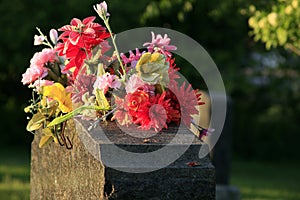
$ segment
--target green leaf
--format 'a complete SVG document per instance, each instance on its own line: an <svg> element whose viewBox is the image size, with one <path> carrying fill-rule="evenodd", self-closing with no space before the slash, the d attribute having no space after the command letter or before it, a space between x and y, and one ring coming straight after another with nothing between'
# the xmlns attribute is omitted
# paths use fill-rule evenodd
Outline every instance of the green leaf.
<svg viewBox="0 0 300 200"><path fill-rule="evenodd" d="M284 45L287 41L287 32L286 30L282 28L278 28L276 31L277 37L279 44L280 45Z"/></svg>
<svg viewBox="0 0 300 200"><path fill-rule="evenodd" d="M42 127L43 123L46 121L46 117L41 113L39 112L35 114L34 114L30 121L29 121L27 125L26 130L31 132L32 131L38 130L38 129Z"/></svg>
<svg viewBox="0 0 300 200"><path fill-rule="evenodd" d="M52 136L44 135L46 136L42 136L42 138L40 140L39 144L39 148L41 148L50 142L52 138Z"/></svg>

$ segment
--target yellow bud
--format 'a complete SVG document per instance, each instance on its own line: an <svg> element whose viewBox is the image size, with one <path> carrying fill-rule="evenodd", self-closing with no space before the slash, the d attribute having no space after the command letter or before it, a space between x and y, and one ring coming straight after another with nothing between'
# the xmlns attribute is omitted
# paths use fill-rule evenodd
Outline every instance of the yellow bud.
<svg viewBox="0 0 300 200"><path fill-rule="evenodd" d="M264 18L260 20L259 19L258 25L260 28L264 28L266 24L266 19Z"/></svg>
<svg viewBox="0 0 300 200"><path fill-rule="evenodd" d="M292 3L293 8L297 8L298 6L298 0L293 0Z"/></svg>
<svg viewBox="0 0 300 200"><path fill-rule="evenodd" d="M288 16L289 15L291 14L293 9L292 6L291 7L290 5L285 8L285 12Z"/></svg>
<svg viewBox="0 0 300 200"><path fill-rule="evenodd" d="M250 26L254 28L257 23L256 24L256 20L252 17L250 19L249 17L248 23Z"/></svg>
<svg viewBox="0 0 300 200"><path fill-rule="evenodd" d="M277 27L277 13L271 12L273 13L270 13L267 17L268 21L270 25L275 27L276 25Z"/></svg>
<svg viewBox="0 0 300 200"><path fill-rule="evenodd" d="M256 7L254 5L250 5L249 7L249 11L252 13L256 11Z"/></svg>
<svg viewBox="0 0 300 200"><path fill-rule="evenodd" d="M29 113L31 109L32 108L33 108L31 105L26 107L25 106L24 111L25 113Z"/></svg>

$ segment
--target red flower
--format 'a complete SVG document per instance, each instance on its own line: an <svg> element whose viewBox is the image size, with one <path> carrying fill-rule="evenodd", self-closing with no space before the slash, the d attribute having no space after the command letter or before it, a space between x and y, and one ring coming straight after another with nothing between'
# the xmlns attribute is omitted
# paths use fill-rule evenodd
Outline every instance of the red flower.
<svg viewBox="0 0 300 200"><path fill-rule="evenodd" d="M63 70L66 71L74 67L75 67L73 78L75 79L79 71L82 66L85 59L91 55L92 48L104 41L104 39L110 37L110 34L105 31L106 29L99 24L98 23L94 23L95 17L88 17L82 21L76 18L72 19L71 25L66 25L59 29L59 31L64 31L59 37L63 42L58 44L56 49L60 56L65 56L70 61Z"/></svg>
<svg viewBox="0 0 300 200"><path fill-rule="evenodd" d="M192 116L190 115L198 114L199 112L196 107L198 105L204 104L202 103L204 102L200 102L200 96L201 94L197 91L193 90L191 84L189 84L186 88L186 84L185 82L179 87L172 87L168 89L172 90L170 91L176 95L176 97L178 104L177 106L180 106L181 119L186 126L190 127Z"/></svg>
<svg viewBox="0 0 300 200"><path fill-rule="evenodd" d="M125 99L127 107L131 115L135 116L135 112L137 112L141 107L146 106L150 103L149 101L149 97L150 97L148 93L142 90L137 89L134 93L131 93L127 94Z"/></svg>

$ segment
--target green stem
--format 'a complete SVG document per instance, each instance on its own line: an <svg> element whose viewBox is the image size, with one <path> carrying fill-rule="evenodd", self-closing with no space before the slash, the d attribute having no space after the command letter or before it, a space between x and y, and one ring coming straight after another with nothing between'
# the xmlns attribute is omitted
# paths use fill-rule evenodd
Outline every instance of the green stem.
<svg viewBox="0 0 300 200"><path fill-rule="evenodd" d="M49 41L48 42L47 36L44 35L38 27L36 27L37 30L41 35L42 36L44 37L46 42L41 43L43 44L50 47L52 50L54 48Z"/></svg>
<svg viewBox="0 0 300 200"><path fill-rule="evenodd" d="M121 74L123 80L125 77L126 73L125 68L121 60L119 52L117 46L115 42L115 37L112 32L110 26L108 22L108 18L106 18L106 15L103 20L106 27L109 32L112 39L112 42L116 52L118 61L122 69L123 73L123 75Z"/></svg>
<svg viewBox="0 0 300 200"><path fill-rule="evenodd" d="M49 127L54 126L63 122L69 119L78 114L84 110L86 109L101 110L108 110L111 108L107 107L108 108L97 106L82 106L74 110L73 111L61 116L54 119L46 126Z"/></svg>

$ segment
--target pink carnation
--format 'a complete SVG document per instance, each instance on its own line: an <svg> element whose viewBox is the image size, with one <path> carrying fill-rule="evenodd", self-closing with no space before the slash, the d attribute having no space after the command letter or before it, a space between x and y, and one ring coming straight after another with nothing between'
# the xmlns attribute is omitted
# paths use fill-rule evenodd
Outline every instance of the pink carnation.
<svg viewBox="0 0 300 200"><path fill-rule="evenodd" d="M45 48L40 52L35 53L33 57L30 62L31 64L31 66L44 67L44 65L50 62L58 61L58 58L55 51L54 50L49 48Z"/></svg>
<svg viewBox="0 0 300 200"><path fill-rule="evenodd" d="M104 94L105 93L107 92L109 88L113 88L116 89L120 87L121 85L120 81L117 79L116 78L117 76L109 74L110 73L105 73L104 75L100 76L98 76L94 84L94 89L97 89L104 90Z"/></svg>
<svg viewBox="0 0 300 200"><path fill-rule="evenodd" d="M48 73L46 68L44 67L32 66L28 68L27 68L26 72L22 75L22 79L21 81L24 85L27 84L33 83L35 81L39 79L41 79L45 77Z"/></svg>

